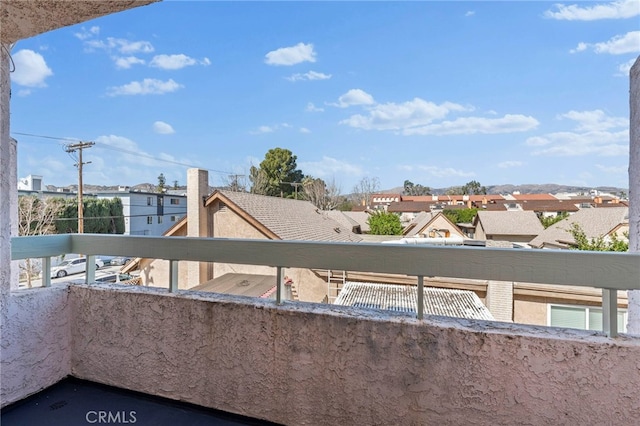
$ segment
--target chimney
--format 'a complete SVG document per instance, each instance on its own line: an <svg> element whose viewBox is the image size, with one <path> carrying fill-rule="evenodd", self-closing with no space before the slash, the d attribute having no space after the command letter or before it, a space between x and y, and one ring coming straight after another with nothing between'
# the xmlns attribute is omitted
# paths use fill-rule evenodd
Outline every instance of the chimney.
<svg viewBox="0 0 640 426"><path fill-rule="evenodd" d="M187 237L204 237L208 236L207 221L207 209L203 206L209 191L208 179L208 171L200 169L193 168L187 170ZM186 262L187 266L187 279L186 286L180 286L180 288L190 288L198 285L205 281L207 276L207 264L203 262Z"/></svg>
<svg viewBox="0 0 640 426"><path fill-rule="evenodd" d="M187 170L187 215L188 219L187 232L187 236L192 237L204 237L208 235L207 229L206 210L204 203L205 198L208 194L208 171L206 170L192 168Z"/></svg>

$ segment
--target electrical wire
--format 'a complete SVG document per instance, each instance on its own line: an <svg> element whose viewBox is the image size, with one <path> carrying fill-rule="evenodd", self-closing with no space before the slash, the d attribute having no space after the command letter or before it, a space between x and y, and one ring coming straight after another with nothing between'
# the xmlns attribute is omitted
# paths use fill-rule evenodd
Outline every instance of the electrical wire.
<svg viewBox="0 0 640 426"><path fill-rule="evenodd" d="M190 168L203 168L197 166L170 160L160 158L144 153L114 147L108 144L101 142L94 142L98 148L115 151L146 158L161 162L163 162ZM27 133L17 132L12 132L13 135L17 135L62 141L71 142L82 142L78 139L57 137ZM243 176L232 172L205 168L204 170L221 175L234 175ZM77 162L77 160L70 156L73 160Z"/></svg>

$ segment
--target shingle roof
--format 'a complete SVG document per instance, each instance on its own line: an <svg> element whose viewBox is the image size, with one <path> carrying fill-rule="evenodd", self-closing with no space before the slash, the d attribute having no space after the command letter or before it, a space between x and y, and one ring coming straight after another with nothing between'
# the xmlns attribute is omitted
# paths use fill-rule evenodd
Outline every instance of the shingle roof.
<svg viewBox="0 0 640 426"><path fill-rule="evenodd" d="M575 212L579 210L577 206L573 202L564 200L526 200L518 203L522 208L523 210L527 211L528 210L538 212Z"/></svg>
<svg viewBox="0 0 640 426"><path fill-rule="evenodd" d="M226 191L216 191L208 198L211 199L219 194L262 224L282 240L301 240L347 242L361 242L360 237L334 220L330 218L308 201L266 196L240 192Z"/></svg>
<svg viewBox="0 0 640 426"><path fill-rule="evenodd" d="M623 223L628 223L628 207L611 207L609 208L594 208L582 209L567 218L560 221L546 229L529 243L532 247L544 247L545 245L562 246L567 246L558 242L560 241L571 242L575 241L572 235L568 231L572 223L577 223L585 233L589 239L606 235L617 226Z"/></svg>
<svg viewBox="0 0 640 426"><path fill-rule="evenodd" d="M420 212L405 228L403 234L408 237L414 236L418 234L418 232L422 230L433 218L436 214L429 212Z"/></svg>
<svg viewBox="0 0 640 426"><path fill-rule="evenodd" d="M362 232L366 233L370 231L368 220L370 216L369 212L363 211L343 211L342 213L346 216L360 225Z"/></svg>
<svg viewBox="0 0 640 426"><path fill-rule="evenodd" d="M486 235L515 235L536 236L540 234L544 229L536 214L532 211L478 211L474 224L481 222L484 231Z"/></svg>
<svg viewBox="0 0 640 426"><path fill-rule="evenodd" d="M540 201L541 200L553 201L558 199L556 197L550 194L512 194L513 198L518 201L527 200L533 201L536 200Z"/></svg>
<svg viewBox="0 0 640 426"><path fill-rule="evenodd" d="M398 213L407 212L426 212L430 211L430 206L437 203L433 201L428 202L418 201L402 201L400 202L392 202L388 204L387 211L390 212L400 212Z"/></svg>
<svg viewBox="0 0 640 426"><path fill-rule="evenodd" d="M334 304L339 305L413 313L417 312L417 286L353 282L346 282ZM431 288L427 286L424 290L424 313L428 315L437 315L471 319L494 320L492 315L474 292L465 290Z"/></svg>

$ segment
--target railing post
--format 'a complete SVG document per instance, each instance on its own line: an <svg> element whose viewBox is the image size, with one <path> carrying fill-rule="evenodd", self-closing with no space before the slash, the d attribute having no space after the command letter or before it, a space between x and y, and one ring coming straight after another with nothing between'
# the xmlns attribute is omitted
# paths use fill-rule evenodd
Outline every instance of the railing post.
<svg viewBox="0 0 640 426"><path fill-rule="evenodd" d="M44 287L50 287L51 285L51 258L49 257L44 257L40 260L42 260L42 269L41 267L42 285Z"/></svg>
<svg viewBox="0 0 640 426"><path fill-rule="evenodd" d="M170 260L169 275L170 275L169 280L170 280L169 287L169 292L172 293L176 293L178 289L178 269L179 261L177 260Z"/></svg>
<svg viewBox="0 0 640 426"><path fill-rule="evenodd" d="M87 257L86 255L85 276L85 283L87 284L95 282L95 272L96 268L95 259L95 255L88 255Z"/></svg>
<svg viewBox="0 0 640 426"><path fill-rule="evenodd" d="M603 327L603 331L610 337L615 337L618 335L617 312L617 290L602 288Z"/></svg>
<svg viewBox="0 0 640 426"><path fill-rule="evenodd" d="M276 278L277 282L276 293L276 303L279 305L283 304L282 303L282 267L278 266L277 269Z"/></svg>
<svg viewBox="0 0 640 426"><path fill-rule="evenodd" d="M417 297L417 318L421 320L422 318L423 320L424 308L424 276L418 276Z"/></svg>

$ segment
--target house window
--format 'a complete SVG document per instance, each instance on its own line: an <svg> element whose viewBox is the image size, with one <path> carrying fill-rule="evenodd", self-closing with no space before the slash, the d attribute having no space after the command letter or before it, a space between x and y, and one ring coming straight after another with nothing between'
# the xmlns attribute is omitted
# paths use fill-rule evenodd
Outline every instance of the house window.
<svg viewBox="0 0 640 426"><path fill-rule="evenodd" d="M180 204L179 199L171 198L170 200L170 204L173 205L178 205Z"/></svg>
<svg viewBox="0 0 640 426"><path fill-rule="evenodd" d="M603 327L603 316L601 307L594 307L558 305L549 305L548 316L548 325L556 327L574 328L578 329L589 330L602 331ZM617 314L618 332L624 333L626 330L627 310L623 309L618 309Z"/></svg>
<svg viewBox="0 0 640 426"><path fill-rule="evenodd" d="M175 222L176 220L176 216L171 216L170 218L171 222Z"/></svg>
<svg viewBox="0 0 640 426"><path fill-rule="evenodd" d="M147 216L147 224L153 224L153 217L151 216Z"/></svg>
<svg viewBox="0 0 640 426"><path fill-rule="evenodd" d="M147 197L147 205L149 206L153 205L153 197Z"/></svg>
<svg viewBox="0 0 640 426"><path fill-rule="evenodd" d="M158 224L164 223L163 222L163 218L162 216L158 216Z"/></svg>

